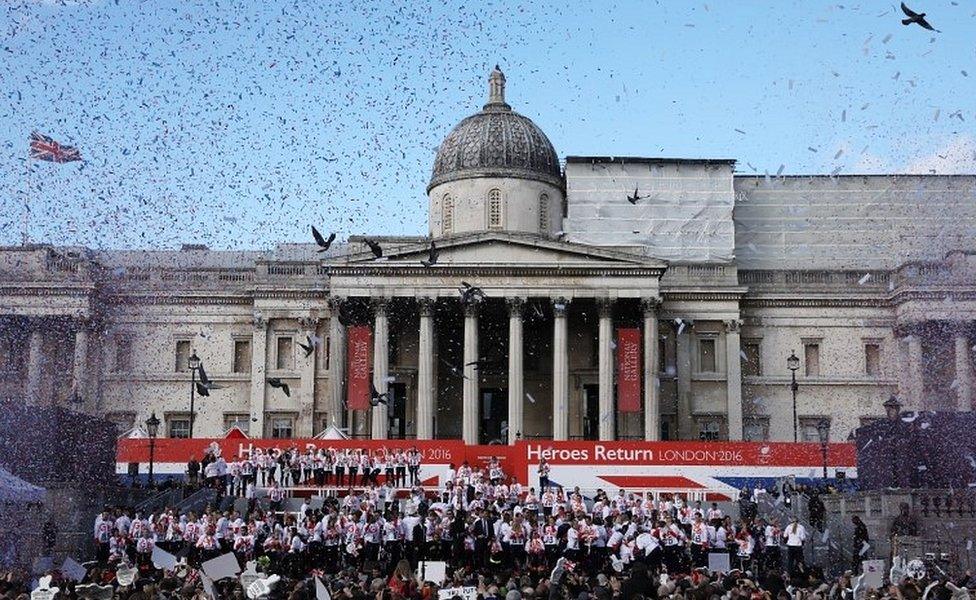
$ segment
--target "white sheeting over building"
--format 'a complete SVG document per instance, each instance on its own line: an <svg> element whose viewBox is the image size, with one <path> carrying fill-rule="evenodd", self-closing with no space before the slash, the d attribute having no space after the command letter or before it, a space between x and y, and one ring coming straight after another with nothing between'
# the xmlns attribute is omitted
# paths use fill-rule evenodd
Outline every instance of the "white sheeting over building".
<svg viewBox="0 0 976 600"><path fill-rule="evenodd" d="M599 246L623 246L640 253L677 263L727 263L734 258L734 229L732 217L735 197L732 176L734 161L640 158L587 157L567 157L566 171L567 207L563 228L566 241ZM641 198L634 205L626 198L634 194L636 188Z"/></svg>

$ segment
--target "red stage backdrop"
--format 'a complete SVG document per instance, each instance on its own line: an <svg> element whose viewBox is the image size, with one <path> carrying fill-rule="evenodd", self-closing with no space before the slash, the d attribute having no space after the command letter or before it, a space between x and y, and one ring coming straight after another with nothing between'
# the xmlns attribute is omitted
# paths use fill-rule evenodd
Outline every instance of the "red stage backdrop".
<svg viewBox="0 0 976 600"><path fill-rule="evenodd" d="M371 352L372 348L372 332L370 327L358 325L348 327L348 339L347 354L348 358L347 371L348 375L347 384L347 407L351 410L368 410L370 405Z"/></svg>
<svg viewBox="0 0 976 600"><path fill-rule="evenodd" d="M619 412L628 413L636 413L642 411L641 394L641 331L637 328L617 328L617 407Z"/></svg>

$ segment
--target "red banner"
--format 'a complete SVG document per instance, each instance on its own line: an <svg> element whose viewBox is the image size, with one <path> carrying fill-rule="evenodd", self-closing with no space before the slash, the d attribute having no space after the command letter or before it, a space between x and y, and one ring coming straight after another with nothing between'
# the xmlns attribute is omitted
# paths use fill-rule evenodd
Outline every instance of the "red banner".
<svg viewBox="0 0 976 600"><path fill-rule="evenodd" d="M641 392L641 331L637 328L618 328L617 333L617 408L620 413L636 413L642 411Z"/></svg>
<svg viewBox="0 0 976 600"><path fill-rule="evenodd" d="M366 410L370 409L371 378L372 332L369 326L356 325L348 327L347 364L347 409L352 410Z"/></svg>

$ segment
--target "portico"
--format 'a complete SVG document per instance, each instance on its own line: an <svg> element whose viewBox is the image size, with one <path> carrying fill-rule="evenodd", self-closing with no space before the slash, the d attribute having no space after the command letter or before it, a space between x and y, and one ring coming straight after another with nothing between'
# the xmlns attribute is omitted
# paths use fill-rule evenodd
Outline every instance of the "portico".
<svg viewBox="0 0 976 600"><path fill-rule="evenodd" d="M570 415L581 416L578 408L570 406L571 376L586 377L592 368L570 369L571 355L584 347L588 329L597 335L601 352L596 371L600 400L596 429L600 439L615 439L613 332L615 314L636 324L656 321L655 311L660 302L659 281L666 264L614 250L592 248L550 240L537 235L502 232L486 232L438 240L439 263L428 268L418 263L427 253L427 244L401 249L378 261L369 255L351 256L349 262L329 268L329 286L333 296L353 305L371 303L374 328L374 382L380 392L386 376L390 332L376 306L397 306L414 314L418 342L416 403L410 417L418 439L462 437L467 443L507 442L529 437L571 438ZM483 289L485 301L461 305L461 281ZM372 408L372 437L385 437L386 405ZM660 428L653 414L649 415L631 435L653 438ZM654 344L645 345L644 373L655 376ZM450 340L434 334L434 327L449 334ZM654 401L656 384L644 395ZM570 336L569 320L573 320L575 337ZM576 427L576 438L585 434ZM526 358L532 363L527 375Z"/></svg>

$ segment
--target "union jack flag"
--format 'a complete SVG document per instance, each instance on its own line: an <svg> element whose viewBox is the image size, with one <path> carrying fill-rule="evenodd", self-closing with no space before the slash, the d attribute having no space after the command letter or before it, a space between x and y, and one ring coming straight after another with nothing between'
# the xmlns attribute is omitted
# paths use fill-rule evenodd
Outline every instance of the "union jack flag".
<svg viewBox="0 0 976 600"><path fill-rule="evenodd" d="M79 150L75 147L61 144L49 137L41 134L35 131L30 134L30 158L46 161L60 163L64 163L83 160Z"/></svg>

